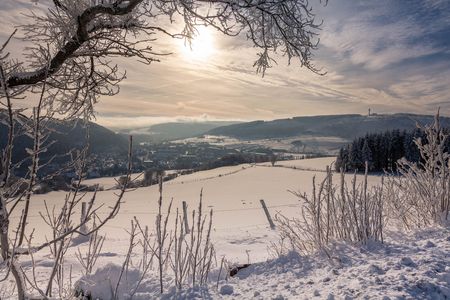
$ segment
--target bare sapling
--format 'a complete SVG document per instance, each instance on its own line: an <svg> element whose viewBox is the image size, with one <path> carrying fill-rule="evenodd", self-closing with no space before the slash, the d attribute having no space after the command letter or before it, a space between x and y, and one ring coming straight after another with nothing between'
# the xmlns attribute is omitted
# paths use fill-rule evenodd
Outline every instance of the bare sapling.
<svg viewBox="0 0 450 300"><path fill-rule="evenodd" d="M101 253L105 239L106 239L106 235L100 236L99 232L96 231L89 236L89 241L87 251L83 254L79 247L77 250L76 257L83 269L83 275L90 275L92 272ZM95 227L95 222L94 225Z"/></svg>
<svg viewBox="0 0 450 300"><path fill-rule="evenodd" d="M184 214L177 215L175 222L174 247L172 252L171 261L171 267L175 277L176 287L180 290L185 286L201 286L207 283L212 265L215 260L215 251L211 240L212 222L213 211L211 210L208 215L204 215L202 210L203 194L201 190L198 209L192 211L192 226L188 231L185 227L186 222L184 219Z"/></svg>
<svg viewBox="0 0 450 300"><path fill-rule="evenodd" d="M172 208L173 198L169 203L165 215L163 215L163 191L162 178L160 178L158 207L158 212L155 222L155 234L149 235L147 229L143 228L135 217L136 224L142 238L143 252L140 267L145 266L143 270L143 274L149 271L153 262L156 261L159 278L160 292L163 293L165 289L165 282L168 282L172 275L174 279L174 285L178 290L182 290L185 286L190 287L199 286L207 284L209 274L215 260L215 251L211 240L212 224L212 210L205 216L202 209L202 192L200 195L198 210L192 210L192 226L187 232L185 225L184 215L177 209L175 213L172 212ZM173 222L173 227L169 230L169 222Z"/></svg>
<svg viewBox="0 0 450 300"><path fill-rule="evenodd" d="M326 176L320 184L316 184L316 178L313 176L313 187L311 196L305 193L291 192L303 201L301 218L289 219L279 214L275 217L279 227L281 243L275 247L276 254L286 251L286 240L289 245L289 249L308 254L317 251L323 251L327 256L332 257L331 246L334 241L345 241L364 244L370 241L378 241L383 242L383 232L385 221L385 217L383 209L383 194L384 184L369 189L367 184L368 170L367 163L362 183L358 183L356 172L353 176L350 187L346 184L344 171L340 173L341 180L338 186L333 184L333 175L331 168L327 168Z"/></svg>
<svg viewBox="0 0 450 300"><path fill-rule="evenodd" d="M183 220L187 215L183 213L182 218L178 213L178 208L177 210L175 223L174 238L174 247L173 256L171 260L171 267L173 271L175 279L175 285L177 289L181 290L185 281L185 279L189 270L189 266L188 262L189 254L185 246L185 238L188 233L185 226L188 223ZM184 210L185 205L182 209Z"/></svg>
<svg viewBox="0 0 450 300"><path fill-rule="evenodd" d="M135 284L135 286L129 294L131 299L135 295L146 276L152 268L154 259L156 255L156 240L153 239L153 244L151 241L152 237L149 235L147 225L144 230L139 223L136 217L134 217L134 223L136 227L134 231L139 230L138 234L142 235L136 245L141 245L142 253L141 251L142 257L138 264L138 269L142 272L139 278Z"/></svg>
<svg viewBox="0 0 450 300"><path fill-rule="evenodd" d="M148 235L147 229L143 229L136 218L135 219L138 228L142 237L143 253L142 261L146 267L144 272L147 272L153 260L156 260L159 277L160 293L164 293L164 284L168 276L167 271L170 269L174 278L175 287L180 290L185 286L193 286L206 284L215 256L214 248L211 241L212 221L212 209L208 216L204 216L202 209L202 192L200 196L198 211L192 210L192 226L188 231L185 227L186 221L183 214L177 209L175 214L172 213L173 198L169 203L165 215L163 215L163 179L160 175L159 182L159 188L158 211L155 222L155 231L154 235ZM172 230L169 229L169 223L173 217L174 226Z"/></svg>
<svg viewBox="0 0 450 300"><path fill-rule="evenodd" d="M286 255L293 247L291 247L290 243L289 243L287 235L280 235L280 236L277 240L273 241L272 240L268 246L267 245L267 250L269 257L273 258L277 258L281 256Z"/></svg>
<svg viewBox="0 0 450 300"><path fill-rule="evenodd" d="M158 263L159 278L160 284L160 292L163 293L164 291L164 272L168 261L170 257L170 252L173 242L173 238L168 229L168 223L171 212L172 202L173 204L173 199L170 201L165 218L163 219L162 211L163 201L163 177L162 174L159 178L159 192L158 209L158 213L156 219L156 245L157 247L155 255Z"/></svg>
<svg viewBox="0 0 450 300"><path fill-rule="evenodd" d="M113 290L112 297L112 299L117 300L121 298L118 292L119 291L119 287L123 276L127 276L129 268L130 265L132 252L136 245L136 241L137 231L136 233L137 226L132 219L131 224L131 229L129 233L130 237L128 249L124 260L122 264L122 267L118 277L117 282Z"/></svg>
<svg viewBox="0 0 450 300"><path fill-rule="evenodd" d="M79 205L88 193L80 191L81 181L83 177L85 164L85 149L76 155L73 164L79 177L73 186L73 190L67 194L64 201L60 207L55 206L51 208L45 203L46 211L40 214L44 221L51 229L52 235L46 241L32 245L34 230L27 236L26 232L22 233L21 226L27 223L22 220L28 216L22 211L21 217L17 227L16 233L13 239L8 237L9 230L1 231L2 241L2 253L7 264L6 274L13 274L19 299L33 298L34 299L46 299L53 296L54 291L58 292L59 297L64 298L73 292L71 277L71 267L65 266L65 256L74 234L89 236L98 232L106 223L117 215L123 197L126 191L131 172L132 140L130 136L129 159L126 181L117 194L117 198L109 212L104 218L98 218L97 213L103 205L96 205L96 192L92 193L87 206L85 217L78 222L74 220L74 216L80 209ZM35 278L30 278L24 270L20 267L19 258L23 256L30 257L45 248L49 249L53 261L53 265L45 287L38 286ZM29 240L27 248L18 246L22 234L24 240ZM35 276L37 266L33 264L31 277ZM95 219L94 226L88 227L87 223ZM92 261L97 259L92 256L88 265L92 266ZM89 253L94 256L99 252L94 251ZM8 221L7 226L13 226ZM90 229L85 231L82 227ZM15 209L19 205L13 205ZM38 295L32 293L37 291ZM26 282L30 284L28 288Z"/></svg>
<svg viewBox="0 0 450 300"><path fill-rule="evenodd" d="M216 283L216 287L217 291L219 288L219 284L221 277L222 272L224 268L225 263L226 264L225 260L225 256L222 256L220 266L218 275Z"/></svg>
<svg viewBox="0 0 450 300"><path fill-rule="evenodd" d="M132 263L132 258L136 253L136 248L143 243L139 236L141 233L139 224L135 222L136 219L131 220L131 226L128 232L129 238L128 246L122 263L120 269L115 269L107 279L108 281L109 299L117 300L122 299L132 299L141 285L148 270L147 265L143 268L141 273L136 273L136 266ZM86 256L78 256L83 260L82 264L89 267L93 266L97 257L95 257L100 246L104 239L100 238L98 241L92 243L94 248L90 248L91 254L87 251ZM93 283L89 280L81 280L79 281L74 293L77 298L75 299L90 299L94 296L91 295L89 290L85 290L85 286L88 282L88 287ZM139 274L139 277L130 276L131 273ZM141 265L142 261L140 261L138 266L142 267ZM94 233L91 237L95 235Z"/></svg>
<svg viewBox="0 0 450 300"><path fill-rule="evenodd" d="M213 212L211 209L209 215L208 228L204 227L208 217L203 215L202 207L203 193L201 190L198 211L193 210L192 215L192 224L190 232L190 240L188 245L189 257L189 277L191 278L192 286L199 285L203 285L207 280L215 252L214 248L211 242L210 236L212 227L212 218Z"/></svg>

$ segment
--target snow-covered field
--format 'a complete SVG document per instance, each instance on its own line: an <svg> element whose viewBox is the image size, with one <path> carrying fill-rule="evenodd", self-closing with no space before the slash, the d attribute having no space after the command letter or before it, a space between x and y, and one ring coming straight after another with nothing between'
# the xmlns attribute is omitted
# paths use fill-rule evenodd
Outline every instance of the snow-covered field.
<svg viewBox="0 0 450 300"><path fill-rule="evenodd" d="M275 165L276 166L278 166L294 168L301 170L308 171L325 171L325 170L327 166L331 166L333 169L333 165L335 160L333 157L320 157L322 158L306 159L297 160L277 161ZM265 163L261 165L271 166L270 165L272 164L268 163Z"/></svg>
<svg viewBox="0 0 450 300"><path fill-rule="evenodd" d="M275 149L292 150L295 148L292 143L300 141L303 143L300 149L309 150L322 151L326 153L335 152L342 146L350 141L339 137L329 136L320 136L302 135L281 139L277 138L242 140L226 136L205 135L200 137L196 137L173 141L175 143L206 143L219 146L231 146L234 148L244 148L253 145Z"/></svg>
<svg viewBox="0 0 450 300"><path fill-rule="evenodd" d="M450 233L435 231L423 232L415 236L400 236L393 233L389 235L385 246L375 245L365 249L338 244L339 261L331 262L323 257L300 257L294 254L266 262L270 257L268 250L270 243L277 240L276 230L271 230L260 204L260 199L264 199L273 218L278 212L289 217L300 216L301 203L289 190L311 193L313 175L318 181L325 177L324 169L333 162L335 158L319 158L307 160L278 162L279 167L271 167L267 164L226 167L181 176L165 184L163 194L164 208L173 198L173 210L180 208L182 201L186 201L190 210L197 207L200 193L203 188L203 209L213 209L213 229L212 236L219 260L223 255L232 263L252 263L253 265L228 282L221 281L218 288L225 287L219 292L212 287L208 290L190 290L178 295L171 293L165 296L186 299L196 298L257 299L301 299L308 298L327 299L362 298L366 295L375 298L381 298L385 295L412 298L445 299L444 294L450 297ZM100 233L108 235L97 267L103 267L111 263L122 264L128 246L130 221L135 217L144 225L148 225L150 230L154 229L157 210L158 186L151 186L130 191L126 194L118 216L106 225ZM39 215L45 208L44 202L50 207L61 205L65 193L53 192L45 195L36 195L32 202L29 230L36 228L35 242L42 241L50 235L50 231ZM101 213L107 214L109 205L115 202L115 190L97 192L97 204L104 203ZM41 273L38 277L43 278L51 269L47 251L41 251L35 259ZM78 265L74 254L78 247L85 251L86 243L69 248L65 263ZM369 184L377 184L381 178L377 176L369 176ZM74 278L80 277L80 270L75 267L72 271ZM156 285L148 281L148 292L152 292ZM144 291L140 299L154 299ZM21 261L25 269L30 267L31 261ZM8 284L0 283L0 294ZM93 195L89 193L85 196L87 201ZM15 215L13 220L18 220L19 215ZM102 179L107 183L112 179ZM6 294L0 299L8 299Z"/></svg>
<svg viewBox="0 0 450 300"><path fill-rule="evenodd" d="M186 201L189 210L197 208L201 191L203 190L203 205L206 210L213 209L214 231L213 237L215 240L219 255L226 255L229 260L240 262L246 262L249 254L251 262L266 260L268 256L267 247L276 236L275 232L269 228L269 224L261 207L260 199L264 199L273 218L278 212L290 217L298 215L302 206L297 198L288 191L295 191L310 192L312 188L311 182L314 174L319 181L325 176L324 172L277 167L268 167L266 163L261 165L242 165L220 168L181 176L164 184L163 193L165 208L173 198L173 209L181 208L182 201ZM157 211L158 187L154 186L136 189L126 194L118 216L106 225L104 231L114 243L116 248L123 243L123 247L127 247L129 222L135 217L143 224L152 228ZM41 233L46 233L47 226L39 215L45 209L44 202L50 207L61 205L65 195L61 192L52 192L47 194L34 196L31 206L32 213L30 217L31 223L28 229L39 228L41 234L35 236L36 243L46 237ZM317 170L325 170L326 166L333 162L335 158L319 158L317 159L281 162L283 165L309 168ZM99 191L96 196L96 203L106 205L100 212L106 214L109 206L113 204L116 198L117 190ZM108 177L107 179L95 179L95 182L107 184L114 180ZM369 177L369 183L378 183L379 177ZM86 193L86 202L90 199L93 193ZM18 220L20 214L13 216Z"/></svg>
<svg viewBox="0 0 450 300"><path fill-rule="evenodd" d="M121 176L111 176L113 177L108 177L94 178L83 180L82 183L83 184L90 186L99 184L98 185L101 190L108 190L116 188L118 184L118 181ZM143 171L139 173L134 173L130 174L131 180L142 180L144 177ZM166 170L165 173L167 175L171 174L176 173L179 171L177 170Z"/></svg>
<svg viewBox="0 0 450 300"><path fill-rule="evenodd" d="M82 181L82 184L89 185L89 186L98 184L100 189L104 190L108 190L113 189L117 186L118 179L122 176L112 176L110 177L106 177L87 179ZM141 173L135 173L131 174L131 179L141 179L143 178L143 174Z"/></svg>
<svg viewBox="0 0 450 300"><path fill-rule="evenodd" d="M242 165L219 168L181 176L164 184L163 193L165 208L172 198L174 209L181 208L182 201L186 201L189 209L197 209L200 193L203 189L203 206L207 209L213 209L214 231L213 237L220 255L226 255L228 259L246 263L248 251L252 262L261 261L267 258L267 244L276 237L274 232L268 227L268 223L260 203L260 199L264 199L272 215L280 212L288 216L294 216L299 213L301 202L288 190L310 192L312 176L316 175L318 179L324 178L324 173L277 167L269 167L265 164L261 165ZM114 243L116 248L123 241L123 247L127 247L128 237L126 230L130 227L130 221L135 216L144 224L152 228L157 210L158 186L140 188L126 193L119 216L106 225L104 231ZM32 213L30 217L31 223L28 229L39 228L41 234L35 236L36 242L45 238L43 234L48 226L44 222L38 213L45 211L44 202L50 207L60 205L66 195L62 192L52 192L47 194L34 196L31 206ZM332 162L334 158L320 158L311 160L293 161L285 161L283 165L297 166L301 165L324 171L326 166ZM117 189L97 192L96 200L98 204L102 203L106 204L102 212L107 213L107 206L113 204L116 198ZM99 183L110 187L114 181L114 178L89 179L89 183ZM370 177L371 182L379 182L379 177ZM87 202L93 193L86 193ZM20 218L18 213L15 218Z"/></svg>

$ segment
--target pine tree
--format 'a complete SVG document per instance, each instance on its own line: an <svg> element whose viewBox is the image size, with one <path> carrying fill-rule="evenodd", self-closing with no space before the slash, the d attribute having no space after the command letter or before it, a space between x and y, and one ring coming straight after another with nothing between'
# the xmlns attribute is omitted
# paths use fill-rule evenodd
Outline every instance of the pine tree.
<svg viewBox="0 0 450 300"><path fill-rule="evenodd" d="M340 149L336 160L335 167L336 171L339 172L340 172L342 168L345 171L347 171L348 163L348 148L346 147L344 147Z"/></svg>
<svg viewBox="0 0 450 300"><path fill-rule="evenodd" d="M418 128L410 132L397 130L387 131L383 133L372 134L368 134L363 138L357 138L351 143L340 149L337 159L335 168L338 172L343 167L345 171L350 170L363 170L366 159L368 161L370 170L379 172L387 170L395 171L397 167L397 161L404 157L409 161L413 162L417 162L421 159L419 151L414 140L420 138L425 144L427 141L423 131ZM450 138L446 142L446 149L450 149ZM444 129L444 131L449 132L449 129Z"/></svg>
<svg viewBox="0 0 450 300"><path fill-rule="evenodd" d="M349 151L349 168L356 170L360 169L361 165L361 160L360 151L357 140L355 140L351 145Z"/></svg>
<svg viewBox="0 0 450 300"><path fill-rule="evenodd" d="M369 146L369 138L365 138L367 139L364 139L364 142L361 153L362 161L364 164L367 160L369 166L369 170L373 169L372 168L373 163L372 160L372 152Z"/></svg>

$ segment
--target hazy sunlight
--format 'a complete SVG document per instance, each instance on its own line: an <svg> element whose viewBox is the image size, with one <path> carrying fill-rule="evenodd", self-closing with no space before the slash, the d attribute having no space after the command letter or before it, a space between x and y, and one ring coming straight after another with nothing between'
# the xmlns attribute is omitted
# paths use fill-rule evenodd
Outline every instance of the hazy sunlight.
<svg viewBox="0 0 450 300"><path fill-rule="evenodd" d="M184 41L180 43L181 51L182 49L183 56L190 60L205 60L209 58L213 54L215 50L214 45L214 38L210 28L202 26L197 28L198 31L196 35L189 46L189 43Z"/></svg>

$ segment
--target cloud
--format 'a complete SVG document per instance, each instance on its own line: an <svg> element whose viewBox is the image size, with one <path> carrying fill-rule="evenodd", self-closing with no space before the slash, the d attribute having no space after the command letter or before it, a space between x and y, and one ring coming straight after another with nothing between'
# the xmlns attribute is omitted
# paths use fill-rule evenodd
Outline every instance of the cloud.
<svg viewBox="0 0 450 300"><path fill-rule="evenodd" d="M449 31L447 21L436 17L435 8L428 8L419 1L412 1L399 6L390 1L377 1L376 5L372 4L346 7L345 11L339 10L337 4L329 9L334 13L337 9L339 16L327 24L322 37L322 44L341 57L356 65L360 65L371 71L375 71L403 61L439 53L445 50L441 45L443 41L439 40L429 41L427 37L444 29Z"/></svg>
<svg viewBox="0 0 450 300"><path fill-rule="evenodd" d="M162 123L185 122L197 122L195 123L218 121L224 121L224 119L215 118L205 114L197 116L173 116L169 117L153 116L141 116L137 117L121 116L114 116L116 115L98 117L97 121L103 125L109 128L117 130L118 129L126 129L143 128L147 128L153 125ZM232 121L247 121L243 120L236 119Z"/></svg>
<svg viewBox="0 0 450 300"><path fill-rule="evenodd" d="M127 70L127 78L122 84L120 94L113 97L102 97L96 107L100 124L116 128L145 125L172 120L197 120L203 116L213 119L237 119L241 120L270 119L303 115L345 113L365 113L369 107L378 112L408 112L433 113L439 105L443 114L450 115L450 90L446 83L450 82L450 1L430 0L391 1L387 0L369 1L338 0L330 2L325 8L315 4L318 19L324 20L319 51L315 52L315 64L328 72L326 76L319 76L301 67L294 61L288 67L286 58L276 56L277 61L263 79L253 67L257 52L244 37L227 37L212 31L215 50L208 60L194 60L182 54L182 43L166 38L161 38L152 45L155 49L175 52L170 56L161 58L161 62L146 66L129 59L116 60L121 67ZM0 34L5 35L13 27L8 22L18 24L28 21L20 14L30 9L42 9L41 5L35 6L29 1L2 0L0 4ZM174 31L183 25L179 22L168 25Z"/></svg>

